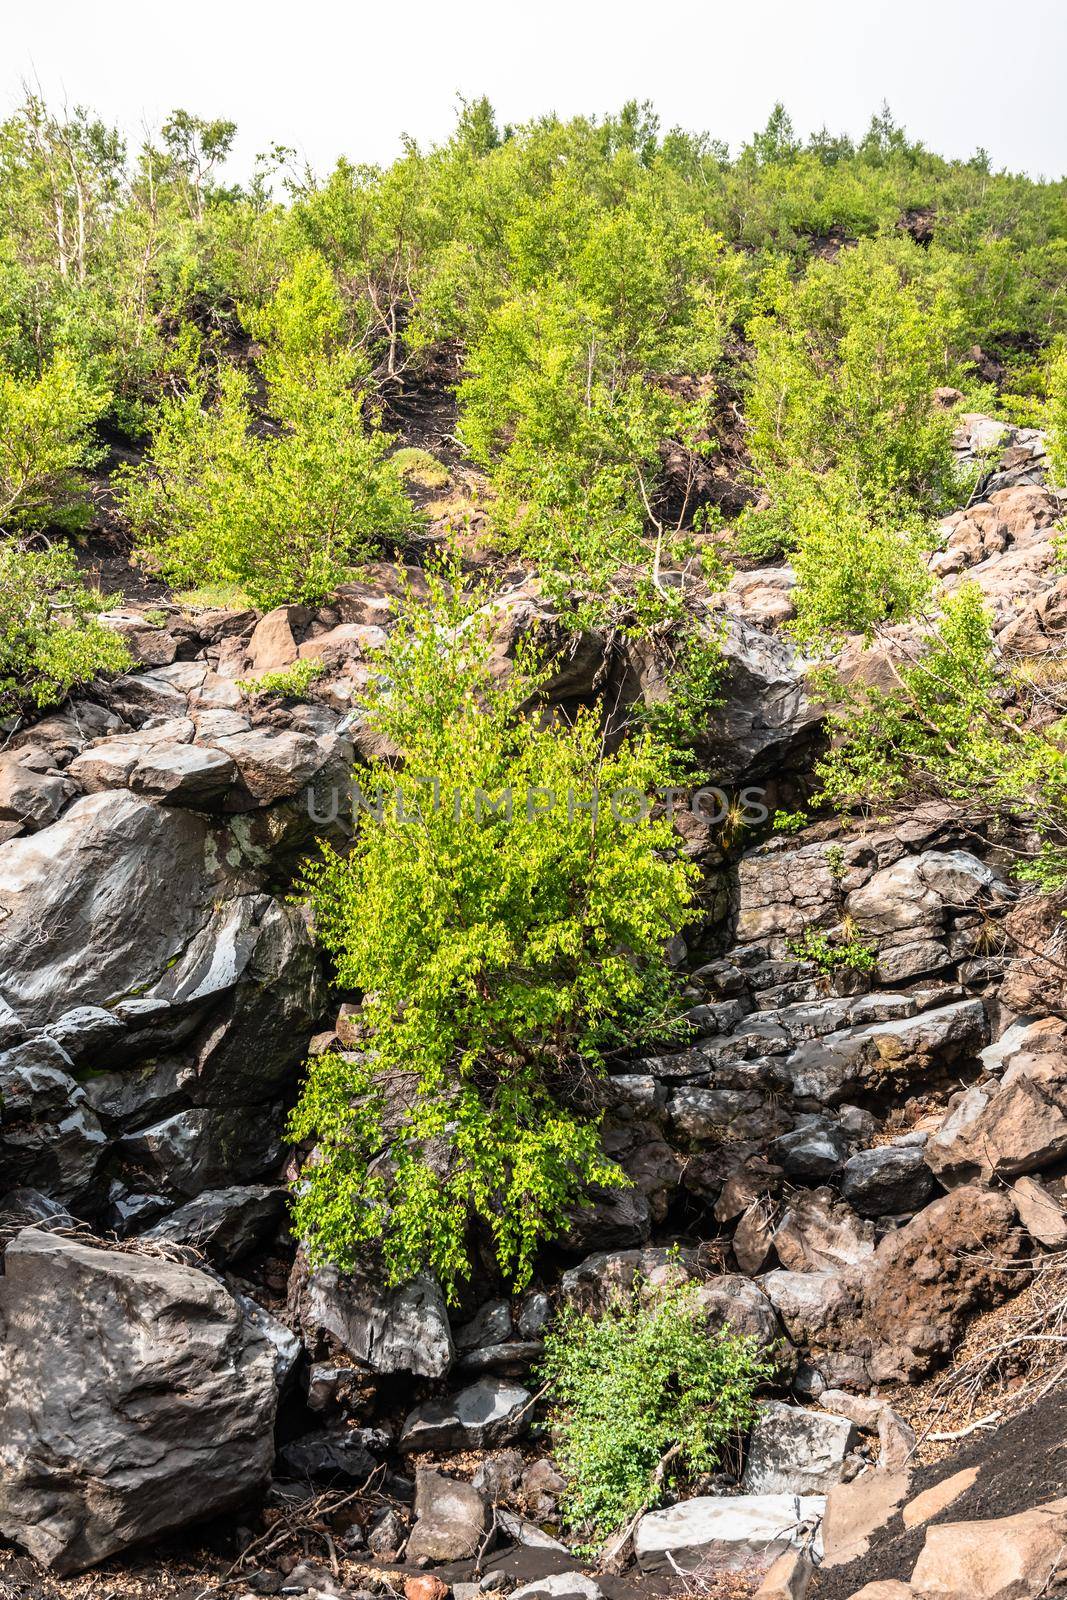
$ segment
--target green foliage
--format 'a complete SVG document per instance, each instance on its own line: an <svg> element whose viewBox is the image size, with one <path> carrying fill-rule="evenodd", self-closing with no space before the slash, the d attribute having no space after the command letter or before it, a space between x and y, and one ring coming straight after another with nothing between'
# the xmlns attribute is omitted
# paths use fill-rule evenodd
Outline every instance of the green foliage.
<svg viewBox="0 0 1067 1600"><path fill-rule="evenodd" d="M262 673L258 677L248 680L238 680L237 687L245 694L258 698L268 695L297 698L304 697L313 683L323 674L324 664L320 659L307 658L298 660L286 667Z"/></svg>
<svg viewBox="0 0 1067 1600"><path fill-rule="evenodd" d="M295 1191L294 1220L314 1259L352 1266L370 1241L380 1242L393 1281L428 1267L450 1289L468 1272L471 1219L486 1232L500 1269L518 1285L527 1279L537 1244L553 1235L587 1184L618 1185L622 1175L600 1152L594 1101L587 1092L601 1071L601 1053L624 1018L630 1043L663 1031L665 1004L678 1011L663 958L664 941L685 919L695 872L676 852L669 822L620 820L607 797L620 791L622 815L631 814L665 770L663 757L647 736L606 757L595 718L582 713L571 726L541 720L535 704L542 668L527 654L504 680L492 672L490 612L457 594L457 571L432 581L429 604L410 602L385 651L366 715L403 756L403 768L381 770L382 793L364 811L350 856L326 848L305 875L320 938L334 958L339 983L363 993L364 1052L315 1057L290 1130L295 1140L314 1138L318 1146Z"/></svg>
<svg viewBox="0 0 1067 1600"><path fill-rule="evenodd" d="M899 686L891 690L842 690L829 673L812 688L838 700L829 722L831 747L818 767L823 799L842 807L878 804L909 796L940 795L964 804L972 814L1029 818L1044 840L1039 860L1047 866L1067 844L1067 753L1064 722L1032 725L1026 714L1026 702L1042 695L1042 685L1023 673L1002 673L995 656L989 615L978 585L964 584L944 600L941 614L914 658L896 668Z"/></svg>
<svg viewBox="0 0 1067 1600"><path fill-rule="evenodd" d="M0 715L21 709L42 708L61 701L72 688L105 673L123 672L133 661L123 640L97 620L109 601L85 587L70 553L65 547L29 551L11 538L0 539Z"/></svg>
<svg viewBox="0 0 1067 1600"><path fill-rule="evenodd" d="M801 832L808 824L810 819L804 811L792 812L777 809L772 816L772 827L774 832L792 835Z"/></svg>
<svg viewBox="0 0 1067 1600"><path fill-rule="evenodd" d="M144 553L173 584L235 584L263 609L289 601L321 601L350 574L354 565L411 528L416 519L382 433L363 422L364 394L355 386L364 364L352 350L332 347L340 332L340 310L320 262L305 257L258 321L269 341L263 360L271 425L265 426L253 407L251 379L232 367L222 373L217 395L210 401L203 382L162 406L149 457L124 477L123 504Z"/></svg>
<svg viewBox="0 0 1067 1600"><path fill-rule="evenodd" d="M735 1334L729 1328L709 1331L698 1284L639 1285L629 1296L617 1296L599 1317L566 1305L547 1336L541 1376L547 1387L554 1458L569 1482L563 1506L567 1522L591 1543L600 1543L633 1516L717 1465L726 1449L737 1447L755 1416L753 1396L758 1384L772 1376L773 1366L751 1337Z"/></svg>
<svg viewBox="0 0 1067 1600"><path fill-rule="evenodd" d="M877 966L877 949L864 942L855 926L848 924L835 936L811 927L805 928L801 935L787 940L787 946L791 954L800 960L814 963L823 973L830 974L840 969L862 972L871 972Z"/></svg>
<svg viewBox="0 0 1067 1600"><path fill-rule="evenodd" d="M0 529L24 529L38 527L76 528L85 524L90 511L83 471L100 460L103 452L93 440L92 427L107 402L107 395L84 377L70 357L58 353L37 379L21 379L0 365Z"/></svg>
<svg viewBox="0 0 1067 1600"><path fill-rule="evenodd" d="M1049 434L1049 459L1050 479L1053 485L1062 490L1067 490L1067 345L1063 345L1050 367L1048 412Z"/></svg>

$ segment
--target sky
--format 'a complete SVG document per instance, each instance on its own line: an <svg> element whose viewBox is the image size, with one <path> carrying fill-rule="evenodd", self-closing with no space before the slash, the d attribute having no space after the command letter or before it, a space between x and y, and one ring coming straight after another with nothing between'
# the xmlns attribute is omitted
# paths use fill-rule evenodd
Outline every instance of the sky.
<svg viewBox="0 0 1067 1600"><path fill-rule="evenodd" d="M385 163L398 153L405 134L424 145L448 137L459 97L489 96L502 122L519 122L550 111L563 115L616 111L628 98L651 99L664 124L706 131L737 148L782 99L802 134L826 124L835 132L860 133L884 100L911 136L951 157L987 148L995 166L1056 178L1067 172L1067 120L1062 111L1062 66L1067 57L1066 0L1034 0L1014 17L996 0L673 0L671 4L609 0L408 0L393 6L386 0L188 0L165 6L157 0L37 0L37 5L4 7L0 109L14 107L24 80L38 84L51 102L88 105L135 140L176 106L238 122L234 176L275 142L291 145L318 173L327 171L341 153L357 161Z"/></svg>

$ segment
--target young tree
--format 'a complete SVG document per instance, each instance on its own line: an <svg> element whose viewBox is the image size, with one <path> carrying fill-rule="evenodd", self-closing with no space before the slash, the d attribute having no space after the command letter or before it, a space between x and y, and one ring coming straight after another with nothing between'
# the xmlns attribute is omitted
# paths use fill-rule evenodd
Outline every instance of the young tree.
<svg viewBox="0 0 1067 1600"><path fill-rule="evenodd" d="M471 1222L487 1235L501 1271L518 1286L527 1279L536 1247L556 1232L587 1184L622 1181L599 1147L595 1089L604 1050L623 1030L628 1044L678 1024L663 946L687 916L695 871L677 852L669 822L643 817L644 797L666 771L663 754L646 738L606 755L595 719L584 713L570 726L546 719L537 704L540 670L531 655L501 678L492 651L492 614L435 578L427 604L410 603L381 660L367 716L403 757L403 767L379 772L388 794L361 816L354 847L344 858L327 847L305 875L320 938L334 958L339 983L362 994L363 1048L313 1058L290 1132L316 1145L295 1189L294 1222L313 1259L351 1268L369 1243L379 1244L394 1282L428 1268L452 1291L468 1271Z"/></svg>

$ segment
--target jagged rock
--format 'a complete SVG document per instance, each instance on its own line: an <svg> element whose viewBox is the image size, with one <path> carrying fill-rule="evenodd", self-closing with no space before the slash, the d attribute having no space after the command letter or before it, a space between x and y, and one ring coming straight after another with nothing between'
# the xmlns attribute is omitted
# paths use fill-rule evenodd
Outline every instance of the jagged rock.
<svg viewBox="0 0 1067 1600"><path fill-rule="evenodd" d="M721 704L714 714L706 736L712 758L712 768L721 779L731 780L771 769L794 757L814 736L822 721L823 709L808 698L803 682L808 663L783 637L762 632L759 628L727 613L720 640L727 675Z"/></svg>
<svg viewBox="0 0 1067 1600"><path fill-rule="evenodd" d="M1020 1077L988 1096L979 1090L966 1104L967 1120L961 1107L927 1145L924 1158L943 1184L1016 1177L1041 1170L1059 1161L1067 1152L1067 1116L1029 1077Z"/></svg>
<svg viewBox="0 0 1067 1600"><path fill-rule="evenodd" d="M341 1477L363 1483L377 1465L375 1459L366 1446L362 1430L341 1427L326 1431L311 1432L287 1443L279 1452L278 1463L285 1475L322 1482L332 1482Z"/></svg>
<svg viewBox="0 0 1067 1600"><path fill-rule="evenodd" d="M451 1396L419 1406L405 1418L399 1441L400 1451L407 1453L489 1448L512 1442L526 1431L531 1421L531 1393L526 1389L499 1379L486 1378Z"/></svg>
<svg viewBox="0 0 1067 1600"><path fill-rule="evenodd" d="M199 1271L169 1261L103 1250L27 1228L8 1245L0 1288L0 1532L61 1575L84 1570L131 1545L234 1507L265 1484L270 1472L276 1393L271 1346L247 1324L237 1303L221 1284Z"/></svg>
<svg viewBox="0 0 1067 1600"><path fill-rule="evenodd" d="M740 1485L745 1494L759 1495L783 1493L802 1495L823 1494L843 1478L846 1457L858 1441L857 1429L847 1417L808 1410L774 1401L764 1401L749 1437L745 1469Z"/></svg>
<svg viewBox="0 0 1067 1600"><path fill-rule="evenodd" d="M774 1251L774 1238L775 1230L772 1212L763 1200L757 1200L745 1211L736 1226L731 1243L735 1259L742 1272L748 1276L754 1276L766 1268Z"/></svg>
<svg viewBox="0 0 1067 1600"><path fill-rule="evenodd" d="M842 1174L841 1187L843 1196L860 1215L867 1217L889 1216L914 1213L927 1203L933 1192L933 1181L922 1148L886 1145L859 1152L847 1161Z"/></svg>
<svg viewBox="0 0 1067 1600"><path fill-rule="evenodd" d="M275 1381L280 1394L286 1390L304 1353L301 1341L289 1327L249 1297L233 1289L234 1297L244 1314L246 1322L266 1339L273 1353Z"/></svg>
<svg viewBox="0 0 1067 1600"><path fill-rule="evenodd" d="M763 1569L790 1547L801 1544L821 1518L825 1497L774 1494L725 1497L698 1497L643 1516L635 1532L634 1547L639 1569L644 1573L692 1572L699 1567L712 1570Z"/></svg>
<svg viewBox="0 0 1067 1600"><path fill-rule="evenodd" d="M1037 1178L1021 1177L1012 1186L1012 1196L1019 1219L1031 1236L1046 1247L1057 1249L1067 1243L1067 1217L1061 1204Z"/></svg>
<svg viewBox="0 0 1067 1600"><path fill-rule="evenodd" d="M780 1318L790 1338L797 1344L814 1344L850 1320L858 1312L860 1294L856 1276L845 1272L801 1272L777 1270L764 1274L760 1281L760 1286Z"/></svg>
<svg viewBox="0 0 1067 1600"><path fill-rule="evenodd" d="M22 751L15 756L0 760L0 824L12 823L32 833L53 823L64 808L79 792L77 784L53 770L38 770L26 763L27 751Z"/></svg>
<svg viewBox="0 0 1067 1600"><path fill-rule="evenodd" d="M149 1175L156 1185L191 1199L207 1189L219 1189L228 1177L249 1182L278 1167L283 1149L280 1136L284 1108L279 1104L260 1108L258 1116L249 1118L247 1106L188 1108L116 1141L114 1148L118 1156Z"/></svg>
<svg viewBox="0 0 1067 1600"><path fill-rule="evenodd" d="M30 1026L43 1026L73 1006L105 1004L157 981L194 936L210 922L214 903L232 887L232 878L221 865L218 839L203 820L187 812L161 810L145 799L123 792L102 792L75 801L51 828L0 845L0 904L7 913L0 921L0 969L5 997Z"/></svg>
<svg viewBox="0 0 1067 1600"><path fill-rule="evenodd" d="M645 1196L632 1188L596 1190L585 1203L575 1207L569 1212L567 1224L557 1238L558 1245L570 1253L583 1253L592 1249L611 1250L624 1250L644 1244L651 1237L652 1227L651 1207Z"/></svg>
<svg viewBox="0 0 1067 1600"><path fill-rule="evenodd" d="M848 1145L844 1134L835 1126L800 1126L773 1141L772 1150L774 1157L789 1177L801 1181L819 1182L839 1171L848 1155Z"/></svg>
<svg viewBox="0 0 1067 1600"><path fill-rule="evenodd" d="M111 1012L99 1006L82 1006L66 1011L42 1030L43 1037L54 1040L76 1062L101 1054L125 1032L125 1024Z"/></svg>
<svg viewBox="0 0 1067 1600"><path fill-rule="evenodd" d="M305 629L309 620L309 610L303 605L282 605L267 612L258 620L247 645L247 656L250 672L255 675L286 668L297 659L298 649L293 629Z"/></svg>
<svg viewBox="0 0 1067 1600"><path fill-rule="evenodd" d="M471 1321L456 1328L453 1333L455 1348L459 1351L473 1350L477 1347L501 1344L512 1335L512 1320L510 1308L505 1300L490 1301L480 1309Z"/></svg>
<svg viewBox="0 0 1067 1600"><path fill-rule="evenodd" d="M458 1561L474 1556L484 1543L488 1524L488 1507L483 1497L471 1484L451 1479L436 1471L420 1468L416 1475L415 1522L406 1551L408 1561L424 1559L436 1562Z"/></svg>
<svg viewBox="0 0 1067 1600"><path fill-rule="evenodd" d="M1009 947L1017 953L1005 975L1001 990L1002 1003L1017 1014L1067 1016L1067 923L1062 914L1062 906L1055 897L1031 896L1012 909L1004 920L1003 928Z"/></svg>
<svg viewBox="0 0 1067 1600"><path fill-rule="evenodd" d="M807 1192L798 1192L792 1198L773 1235L774 1247L783 1268L796 1272L821 1272L856 1266L874 1254L875 1232L871 1223L863 1221L827 1187Z"/></svg>
<svg viewBox="0 0 1067 1600"><path fill-rule="evenodd" d="M526 1295L520 1304L517 1322L517 1328L521 1337L527 1340L539 1338L544 1332L551 1320L552 1306L548 1295L540 1291L535 1291Z"/></svg>
<svg viewBox="0 0 1067 1600"><path fill-rule="evenodd" d="M306 1263L298 1255L290 1287L290 1301L308 1338L327 1333L343 1348L377 1373L407 1372L433 1378L444 1376L455 1357L447 1310L438 1284L425 1275L392 1290L372 1279L347 1276L328 1266L307 1273Z"/></svg>
<svg viewBox="0 0 1067 1600"><path fill-rule="evenodd" d="M863 1311L864 1330L877 1342L868 1364L874 1381L916 1381L949 1355L959 1341L968 1314L998 1303L1019 1288L1018 1273L1011 1270L1021 1253L1022 1245L1010 1199L1005 1194L967 1185L933 1202L902 1228L885 1236L867 1272Z"/></svg>
<svg viewBox="0 0 1067 1600"><path fill-rule="evenodd" d="M0 1154L8 1184L41 1188L60 1201L73 1202L87 1194L107 1141L83 1091L72 1076L73 1064L58 1042L43 1037L25 1041L0 1054Z"/></svg>
<svg viewBox="0 0 1067 1600"><path fill-rule="evenodd" d="M734 1332L752 1337L765 1349L781 1345L781 1329L773 1306L757 1284L742 1275L725 1274L704 1280L698 1287L697 1298L707 1316L709 1330L715 1331L727 1327ZM790 1355L778 1348L777 1354L783 1365L788 1365Z"/></svg>
<svg viewBox="0 0 1067 1600"><path fill-rule="evenodd" d="M887 1524L908 1497L911 1476L904 1472L889 1473L879 1469L833 1487L828 1493L821 1531L823 1546L823 1565L829 1570L858 1559L866 1553L873 1533Z"/></svg>
<svg viewBox="0 0 1067 1600"><path fill-rule="evenodd" d="M936 1069L975 1057L988 1040L988 1024L981 1000L961 1000L907 1017L844 1030L798 1047L787 1061L795 1097L833 1105L862 1087L881 1088L895 1081L905 1085L924 1078Z"/></svg>
<svg viewBox="0 0 1067 1600"><path fill-rule="evenodd" d="M266 806L299 793L308 786L327 762L341 749L348 752L344 760L345 770L351 765L351 748L344 740L320 741L303 734L274 728L256 728L249 732L220 737L215 746L234 761L239 773L240 783L227 800L227 809L240 811L250 806Z"/></svg>
<svg viewBox="0 0 1067 1600"><path fill-rule="evenodd" d="M147 1230L145 1237L192 1244L224 1263L236 1261L264 1242L276 1229L285 1211L284 1190L266 1185L250 1185L205 1191Z"/></svg>
<svg viewBox="0 0 1067 1600"><path fill-rule="evenodd" d="M157 748L137 761L128 775L128 786L132 791L169 804L199 808L210 807L229 792L237 776L237 769L233 758L222 751L195 744Z"/></svg>

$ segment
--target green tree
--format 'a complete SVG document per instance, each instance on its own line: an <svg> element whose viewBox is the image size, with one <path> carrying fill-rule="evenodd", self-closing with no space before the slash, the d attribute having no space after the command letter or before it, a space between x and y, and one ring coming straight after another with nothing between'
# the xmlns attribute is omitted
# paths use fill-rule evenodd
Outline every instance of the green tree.
<svg viewBox="0 0 1067 1600"><path fill-rule="evenodd" d="M84 472L104 455L94 438L93 425L107 404L107 394L87 379L69 356L59 353L36 379L20 379L0 365L0 530L52 527L75 528L85 525L91 509Z"/></svg>
<svg viewBox="0 0 1067 1600"><path fill-rule="evenodd" d="M403 767L378 771L388 793L362 815L352 854L342 857L327 847L305 875L320 938L334 959L339 983L361 993L365 1049L313 1058L290 1131L295 1140L314 1139L317 1146L294 1191L294 1224L313 1258L351 1268L369 1242L379 1243L393 1281L429 1268L451 1290L468 1273L470 1224L485 1230L502 1273L521 1286L540 1242L554 1235L588 1183L619 1184L621 1175L599 1150L595 1090L604 1051L624 1028L628 1044L679 1025L663 945L685 918L695 878L664 820L622 821L608 798L618 792L623 812L633 814L666 767L648 737L606 755L595 718L584 713L570 726L545 720L536 704L541 670L529 654L501 677L492 651L493 613L437 578L427 605L410 604L381 659L367 718L403 758Z"/></svg>

